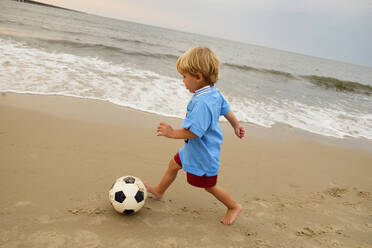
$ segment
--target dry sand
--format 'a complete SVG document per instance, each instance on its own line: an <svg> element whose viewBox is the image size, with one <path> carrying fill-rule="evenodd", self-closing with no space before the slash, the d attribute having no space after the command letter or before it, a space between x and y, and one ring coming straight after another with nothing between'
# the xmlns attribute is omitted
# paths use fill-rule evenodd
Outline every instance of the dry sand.
<svg viewBox="0 0 372 248"><path fill-rule="evenodd" d="M227 189L243 206L244 210L232 226L224 226L219 221L225 212L225 208L209 194L186 183L184 172L180 172L178 177L163 199L159 200L149 197L143 209L137 214L126 216L115 213L108 200L108 191L114 180L123 175L134 175L151 184L156 184L160 179L170 159L182 145L182 141L156 137L155 128L160 121L167 121L176 127L181 125L182 120L168 118L119 107L109 103L65 97L10 94L1 94L0 102L0 247L215 247L338 247L357 248L372 247L372 142L367 140L325 138L305 133L292 128L280 126L268 129L246 124L246 137L242 140L236 138L227 123L221 123L224 133L219 184Z"/></svg>

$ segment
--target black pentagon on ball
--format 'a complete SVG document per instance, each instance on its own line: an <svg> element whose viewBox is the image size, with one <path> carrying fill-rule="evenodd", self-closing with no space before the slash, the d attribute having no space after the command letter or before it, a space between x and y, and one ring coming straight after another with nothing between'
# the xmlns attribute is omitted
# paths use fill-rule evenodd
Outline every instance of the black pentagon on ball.
<svg viewBox="0 0 372 248"><path fill-rule="evenodd" d="M124 210L123 213L126 214L130 214L134 213L134 210Z"/></svg>
<svg viewBox="0 0 372 248"><path fill-rule="evenodd" d="M139 190L139 192L138 190L135 196L135 198L137 202L138 203L142 202L144 199L144 192Z"/></svg>
<svg viewBox="0 0 372 248"><path fill-rule="evenodd" d="M134 184L135 180L135 178L133 177L127 177L123 179L125 183L130 184Z"/></svg>
<svg viewBox="0 0 372 248"><path fill-rule="evenodd" d="M123 203L126 198L126 197L123 191L119 191L115 193L115 201L120 202L118 203Z"/></svg>

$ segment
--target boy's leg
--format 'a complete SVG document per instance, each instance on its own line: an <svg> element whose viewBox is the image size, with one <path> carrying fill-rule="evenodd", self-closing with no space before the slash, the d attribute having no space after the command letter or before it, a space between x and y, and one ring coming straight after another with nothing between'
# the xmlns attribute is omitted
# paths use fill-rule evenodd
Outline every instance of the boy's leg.
<svg viewBox="0 0 372 248"><path fill-rule="evenodd" d="M222 188L216 185L214 187L204 189L208 192L212 194L228 208L224 218L220 219L223 224L229 225L233 223L241 211L242 210L242 206L236 202L228 192Z"/></svg>
<svg viewBox="0 0 372 248"><path fill-rule="evenodd" d="M179 170L183 168L172 158L169 163L168 169L167 170L163 176L159 184L155 187L153 187L145 183L145 188L146 186L147 191L155 195L156 198L160 199L163 197L164 193L171 184L175 179Z"/></svg>

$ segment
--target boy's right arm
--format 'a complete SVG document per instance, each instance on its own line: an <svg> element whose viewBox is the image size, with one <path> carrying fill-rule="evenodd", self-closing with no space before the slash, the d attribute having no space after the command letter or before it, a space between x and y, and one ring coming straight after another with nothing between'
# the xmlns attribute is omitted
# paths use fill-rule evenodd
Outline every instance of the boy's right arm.
<svg viewBox="0 0 372 248"><path fill-rule="evenodd" d="M238 136L236 137L242 138L244 137L245 131L244 127L240 125L240 124L233 112L231 110L225 115L224 116L229 122L234 129L235 133Z"/></svg>
<svg viewBox="0 0 372 248"><path fill-rule="evenodd" d="M190 131L190 130L182 128L183 129L178 129L174 130L169 124L165 123L160 123L157 129L157 136L164 136L169 138L178 139L189 139L199 137Z"/></svg>

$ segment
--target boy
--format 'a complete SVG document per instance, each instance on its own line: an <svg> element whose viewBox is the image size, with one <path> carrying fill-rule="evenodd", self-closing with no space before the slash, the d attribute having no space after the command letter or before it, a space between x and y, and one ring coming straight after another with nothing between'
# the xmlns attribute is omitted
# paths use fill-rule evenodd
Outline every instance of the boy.
<svg viewBox="0 0 372 248"><path fill-rule="evenodd" d="M242 210L242 206L235 201L227 191L216 185L217 181L217 176L220 163L220 146L222 142L222 132L219 126L218 122L220 115L224 115L234 129L235 133L239 138L243 138L245 131L231 111L229 105L218 90L213 86L218 79L219 67L219 61L216 55L207 47L197 47L189 50L179 57L177 64L177 70L182 75L185 86L190 92L194 94L187 107L187 113L181 129L174 130L171 126L166 123L160 123L157 129L157 136L163 136L175 139L184 139L185 143L182 149L170 160L168 168L159 184L155 187L145 184L148 191L152 193L158 199L162 198L166 190L175 179L179 170L183 168L187 173L187 179L188 183L194 186L203 188L213 195L227 207L227 211L225 215L221 220L222 223L228 225L232 224Z"/></svg>

